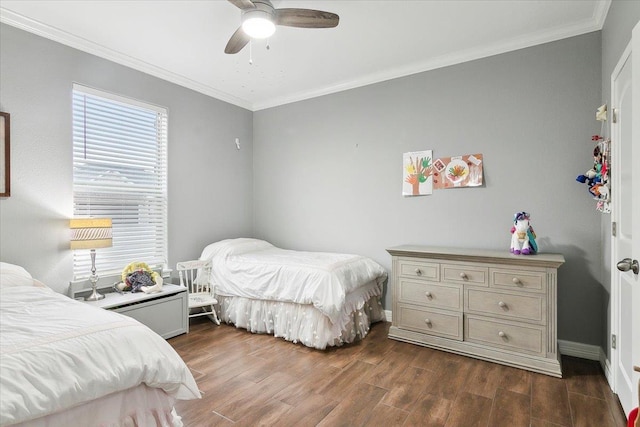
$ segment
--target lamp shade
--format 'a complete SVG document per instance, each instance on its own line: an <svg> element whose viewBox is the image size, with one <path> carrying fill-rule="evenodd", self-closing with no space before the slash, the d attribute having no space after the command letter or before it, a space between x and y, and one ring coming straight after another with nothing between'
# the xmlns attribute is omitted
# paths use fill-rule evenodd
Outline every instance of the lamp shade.
<svg viewBox="0 0 640 427"><path fill-rule="evenodd" d="M112 247L112 220L109 218L79 218L79 219L70 219L71 239L70 245L71 249L92 249Z"/></svg>

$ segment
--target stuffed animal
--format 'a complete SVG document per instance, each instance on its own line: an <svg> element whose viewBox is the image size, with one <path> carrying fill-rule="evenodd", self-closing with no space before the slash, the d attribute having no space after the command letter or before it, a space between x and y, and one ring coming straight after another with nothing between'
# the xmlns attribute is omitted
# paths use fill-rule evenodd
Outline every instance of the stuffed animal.
<svg viewBox="0 0 640 427"><path fill-rule="evenodd" d="M145 262L132 262L124 269L121 275L122 282L114 284L114 288L116 291L121 293L125 291L152 293L159 292L162 290L163 280L161 276L150 268Z"/></svg>
<svg viewBox="0 0 640 427"><path fill-rule="evenodd" d="M598 173L595 169L591 169L588 171L584 173L586 174L580 175L576 178L576 181L587 184L589 186L600 183L601 179Z"/></svg>
<svg viewBox="0 0 640 427"><path fill-rule="evenodd" d="M535 240L536 236L530 223L530 214L524 212L519 212L514 215L514 224L511 228L512 237L511 242L510 252L517 255L531 255L537 253L538 248Z"/></svg>
<svg viewBox="0 0 640 427"><path fill-rule="evenodd" d="M599 147L595 146L593 153L594 163L593 168L589 170L582 175L579 175L576 179L576 181L587 184L589 188L589 190L593 195L592 187L603 183L603 179L606 177L607 169L606 164L603 160L603 154ZM595 136L591 139L596 138L602 138L598 136Z"/></svg>

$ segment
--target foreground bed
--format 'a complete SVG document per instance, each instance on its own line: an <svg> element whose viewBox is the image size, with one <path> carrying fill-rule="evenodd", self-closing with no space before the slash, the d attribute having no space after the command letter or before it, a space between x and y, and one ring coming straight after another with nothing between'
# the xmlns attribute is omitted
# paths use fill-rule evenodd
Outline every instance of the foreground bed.
<svg viewBox="0 0 640 427"><path fill-rule="evenodd" d="M295 343L299 342L309 347L324 349L329 346L339 346L367 336L371 323L385 319L380 300L387 275L383 267L369 258L356 255L314 252L304 252L280 249L263 240L242 238L225 240L211 244L203 250L200 259L211 260L210 282L214 284L219 305L218 310L219 319L255 333L267 333Z"/></svg>
<svg viewBox="0 0 640 427"><path fill-rule="evenodd" d="M21 267L0 263L0 425L41 426L181 426L181 421L173 409L175 399L195 399L201 397L192 375L182 360L168 343L158 335L135 320L116 313L90 306L57 293L36 281Z"/></svg>

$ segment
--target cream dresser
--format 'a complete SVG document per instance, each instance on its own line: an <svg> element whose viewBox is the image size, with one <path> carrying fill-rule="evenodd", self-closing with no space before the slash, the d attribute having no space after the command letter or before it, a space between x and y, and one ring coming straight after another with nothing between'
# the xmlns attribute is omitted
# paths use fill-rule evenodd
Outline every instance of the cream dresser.
<svg viewBox="0 0 640 427"><path fill-rule="evenodd" d="M559 377L562 376L557 340L557 269L565 262L561 254L513 255L506 251L494 251L405 245L386 249L392 256L393 322L389 332L389 338L434 348Z"/></svg>

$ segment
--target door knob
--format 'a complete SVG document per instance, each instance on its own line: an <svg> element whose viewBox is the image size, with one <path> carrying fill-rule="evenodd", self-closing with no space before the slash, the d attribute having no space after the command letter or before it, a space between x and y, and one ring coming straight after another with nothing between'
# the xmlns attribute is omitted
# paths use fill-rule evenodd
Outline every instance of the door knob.
<svg viewBox="0 0 640 427"><path fill-rule="evenodd" d="M630 258L624 258L624 259L618 262L617 265L617 269L620 271L625 272L630 270L634 271L632 272L637 275L639 272L639 265L637 260L633 260Z"/></svg>

